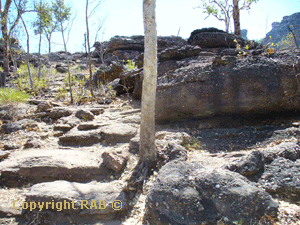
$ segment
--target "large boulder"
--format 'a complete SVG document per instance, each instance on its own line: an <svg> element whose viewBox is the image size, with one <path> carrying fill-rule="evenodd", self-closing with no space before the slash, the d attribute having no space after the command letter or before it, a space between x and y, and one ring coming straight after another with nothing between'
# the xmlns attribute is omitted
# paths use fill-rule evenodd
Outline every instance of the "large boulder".
<svg viewBox="0 0 300 225"><path fill-rule="evenodd" d="M271 58L267 56L247 57L242 58L234 56L206 56L204 60L201 56L177 61L177 68L174 70L170 69L158 77L158 81L156 99L156 118L158 122L175 121L185 118L200 118L218 115L247 114L259 114L300 109L298 78L295 75L295 71L300 69L300 63L291 63L299 60L292 53L284 52L275 53ZM135 89L141 89L141 85L137 85Z"/></svg>
<svg viewBox="0 0 300 225"><path fill-rule="evenodd" d="M196 45L201 47L202 48L218 48L222 47L227 48L236 48L238 43L241 47L245 46L247 42L242 38L239 36L222 31L215 28L205 28L197 30L196 30L192 32L190 37L187 42L191 45Z"/></svg>
<svg viewBox="0 0 300 225"><path fill-rule="evenodd" d="M198 224L217 224L222 221L222 224L257 224L264 217L275 218L277 213L278 205L268 193L237 173L222 169L211 169L205 168L195 162L172 161L161 168L154 184L147 198L146 208L149 218L149 224L161 225L164 224L185 225Z"/></svg>

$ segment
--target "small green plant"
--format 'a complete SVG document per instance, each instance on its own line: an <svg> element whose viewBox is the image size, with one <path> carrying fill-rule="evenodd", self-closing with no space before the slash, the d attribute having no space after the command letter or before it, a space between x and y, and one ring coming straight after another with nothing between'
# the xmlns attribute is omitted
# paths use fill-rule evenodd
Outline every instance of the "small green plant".
<svg viewBox="0 0 300 225"><path fill-rule="evenodd" d="M136 68L138 67L134 64L136 63L128 59L127 61L124 60L122 61L126 63L126 67L130 70L138 69Z"/></svg>
<svg viewBox="0 0 300 225"><path fill-rule="evenodd" d="M44 76L40 76L42 77L38 78L38 68L36 68L32 65L30 65L31 72L33 77L33 88L34 93L38 93L41 90L48 86L48 81L46 77L44 75L47 74L47 70L44 66L41 70L41 74ZM30 88L29 79L28 69L27 65L23 65L25 64L22 65L21 64L16 73L17 73L18 77L14 82L16 86L19 90L25 90Z"/></svg>
<svg viewBox="0 0 300 225"><path fill-rule="evenodd" d="M3 67L0 66L0 72L3 72Z"/></svg>
<svg viewBox="0 0 300 225"><path fill-rule="evenodd" d="M3 104L13 104L18 103L25 102L30 98L30 94L26 93L27 92L17 90L12 88L6 88L4 89L0 88L0 103Z"/></svg>
<svg viewBox="0 0 300 225"><path fill-rule="evenodd" d="M198 137L193 137L191 141L185 144L184 145L185 148L189 150L202 150L203 148L202 144L199 139Z"/></svg>

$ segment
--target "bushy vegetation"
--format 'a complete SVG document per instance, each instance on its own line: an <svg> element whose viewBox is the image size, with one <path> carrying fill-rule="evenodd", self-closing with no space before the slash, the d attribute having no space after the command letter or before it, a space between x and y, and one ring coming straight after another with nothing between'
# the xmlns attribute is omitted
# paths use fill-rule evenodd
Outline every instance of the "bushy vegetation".
<svg viewBox="0 0 300 225"><path fill-rule="evenodd" d="M14 104L18 103L25 102L30 98L30 94L26 93L27 92L22 91L12 88L6 88L4 89L0 88L0 103L3 104Z"/></svg>
<svg viewBox="0 0 300 225"><path fill-rule="evenodd" d="M35 94L37 93L48 86L48 81L45 75L48 73L47 68L42 66L41 71L42 76L39 79L38 77L38 68L36 68L32 65L30 65L30 67L33 79L33 90L32 90ZM14 83L19 90L28 90L30 89L29 76L28 69L27 65L21 65L17 71L18 78L14 81Z"/></svg>
<svg viewBox="0 0 300 225"><path fill-rule="evenodd" d="M280 49L287 48L295 47L296 46L295 43L294 38L291 32L290 32L284 36L281 40L281 41L276 44L276 47ZM297 35L296 34L296 38L298 38L299 35Z"/></svg>

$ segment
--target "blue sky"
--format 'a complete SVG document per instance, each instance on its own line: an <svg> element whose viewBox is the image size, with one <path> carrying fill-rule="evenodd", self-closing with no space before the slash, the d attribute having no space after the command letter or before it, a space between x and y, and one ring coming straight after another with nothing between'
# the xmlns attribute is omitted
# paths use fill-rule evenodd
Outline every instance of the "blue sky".
<svg viewBox="0 0 300 225"><path fill-rule="evenodd" d="M164 36L177 35L180 27L179 37L188 38L193 30L208 27L214 27L225 30L225 26L223 21L219 21L215 18L211 16L205 20L206 14L202 13L202 9L193 9L201 4L201 0L156 0L157 31L158 35ZM116 35L124 36L139 35L143 34L142 0L104 0L99 9L90 20L91 41L93 44L95 37L95 32L97 25L97 20L106 18L103 29L100 33L98 40L103 41L107 40ZM300 11L300 0L260 0L256 3L252 4L250 11L241 11L241 29L248 29L248 38L253 39L259 39L264 37L266 33L271 30L271 24L276 21L280 22L283 16L289 15ZM83 51L84 34L86 29L85 22L85 0L66 0L66 3L71 6L74 13L77 12L70 34L70 38L68 42L68 49L70 52ZM60 32L53 35L53 40L52 51L58 51L63 49L62 41ZM37 37L31 34L31 51L36 53L38 41ZM47 50L47 45L44 41L44 49Z"/></svg>

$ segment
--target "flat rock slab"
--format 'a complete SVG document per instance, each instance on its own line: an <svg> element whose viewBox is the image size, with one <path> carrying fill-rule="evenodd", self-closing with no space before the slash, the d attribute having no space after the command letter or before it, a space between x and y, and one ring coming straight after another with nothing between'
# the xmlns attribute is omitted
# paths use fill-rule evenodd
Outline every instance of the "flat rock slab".
<svg viewBox="0 0 300 225"><path fill-rule="evenodd" d="M98 178L105 177L108 173L108 169L101 165L102 161L101 157L98 153L85 152L77 150L33 150L25 150L12 153L9 158L1 162L0 163L1 178L0 183L6 186L13 187L26 184L24 183L34 183L57 180L65 180L81 182L90 181L96 177Z"/></svg>
<svg viewBox="0 0 300 225"><path fill-rule="evenodd" d="M263 187L270 193L278 197L283 197L290 200L295 201L300 201L300 159L294 161L280 157L276 159L269 165L265 165L265 170L263 174L258 182Z"/></svg>
<svg viewBox="0 0 300 225"><path fill-rule="evenodd" d="M63 145L64 146L90 146L98 143L102 141L102 134L98 131L97 130L93 131L79 131L75 130L60 137L59 140L59 144Z"/></svg>
<svg viewBox="0 0 300 225"><path fill-rule="evenodd" d="M130 139L134 137L137 133L137 128L128 124L119 123L115 123L108 126L103 127L100 129L103 136L102 140L107 144L127 143L129 143Z"/></svg>
<svg viewBox="0 0 300 225"><path fill-rule="evenodd" d="M19 188L21 189L15 188L11 188L13 189L0 189L0 218L6 217L10 217L21 216L22 210L23 209L18 209L18 207L15 208L16 202L17 200L22 202L25 201L26 193L28 193L28 188ZM2 224L1 221L0 224Z"/></svg>
<svg viewBox="0 0 300 225"><path fill-rule="evenodd" d="M64 213L71 217L74 222L82 217L87 217L91 218L104 219L112 218L121 213L127 211L128 207L127 199L125 194L122 190L124 185L120 182L98 183L100 182L81 183L62 181L55 181L53 182L47 182L34 185L26 196L26 202L32 205L32 210L29 208L25 211L30 214L33 213L44 213L48 211ZM46 203L49 202L48 206L46 209ZM37 208L33 209L35 205ZM51 218L54 220L57 218Z"/></svg>

